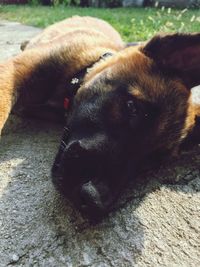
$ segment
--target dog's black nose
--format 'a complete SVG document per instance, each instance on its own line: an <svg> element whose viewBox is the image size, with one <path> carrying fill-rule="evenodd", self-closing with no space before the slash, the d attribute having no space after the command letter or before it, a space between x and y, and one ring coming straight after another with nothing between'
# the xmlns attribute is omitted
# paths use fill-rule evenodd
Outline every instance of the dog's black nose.
<svg viewBox="0 0 200 267"><path fill-rule="evenodd" d="M80 207L81 211L94 218L98 218L102 216L104 212L104 206L101 200L101 197L98 191L91 181L86 183L81 186L80 197Z"/></svg>
<svg viewBox="0 0 200 267"><path fill-rule="evenodd" d="M77 141L72 141L68 146L65 151L65 155L66 155L71 158L79 158L81 155L85 150L85 148L83 146L81 141L79 140Z"/></svg>

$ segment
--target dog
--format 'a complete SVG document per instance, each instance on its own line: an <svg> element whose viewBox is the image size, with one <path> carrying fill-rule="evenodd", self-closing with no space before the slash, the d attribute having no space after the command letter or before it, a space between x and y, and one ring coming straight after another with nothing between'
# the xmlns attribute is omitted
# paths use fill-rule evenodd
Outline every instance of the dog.
<svg viewBox="0 0 200 267"><path fill-rule="evenodd" d="M136 45L125 45L120 36L108 23L96 18L76 16L57 23L49 27L30 41L22 45L23 52L17 56L1 64L0 69L0 131L2 130L11 110L19 110L29 115L45 119L51 119L64 122L64 129L61 143L52 168L52 178L55 185L82 213L90 218L100 218L109 212L118 198L129 178L134 179L135 170L147 159L155 155L164 155L173 156L177 153L181 144L192 131L200 114L199 88L200 80L200 34L179 34L157 35L147 42Z"/></svg>

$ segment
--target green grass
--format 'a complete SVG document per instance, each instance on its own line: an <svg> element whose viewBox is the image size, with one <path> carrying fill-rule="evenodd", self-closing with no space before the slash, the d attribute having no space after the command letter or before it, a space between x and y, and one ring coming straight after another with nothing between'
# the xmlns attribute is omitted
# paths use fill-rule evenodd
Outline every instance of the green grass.
<svg viewBox="0 0 200 267"><path fill-rule="evenodd" d="M45 27L55 22L74 15L79 15L83 16L88 15L104 19L113 25L121 34L126 41L135 41L148 39L157 32L173 32L177 31L182 32L198 32L200 29L200 10L176 10L156 8L124 8L108 9L86 8L79 8L63 6L50 7L38 6L17 6L12 5L8 6L0 6L0 19L6 19L20 22L26 24L41 27Z"/></svg>

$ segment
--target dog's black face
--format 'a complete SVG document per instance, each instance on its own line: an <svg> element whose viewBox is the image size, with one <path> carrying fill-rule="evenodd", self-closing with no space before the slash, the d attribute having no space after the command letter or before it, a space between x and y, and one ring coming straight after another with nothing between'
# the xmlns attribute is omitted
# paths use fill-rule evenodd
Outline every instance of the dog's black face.
<svg viewBox="0 0 200 267"><path fill-rule="evenodd" d="M110 77L110 69L107 67L84 84L78 91L71 106L67 121L64 135L59 152L54 163L53 172L54 182L63 192L84 214L96 219L108 212L119 195L129 177L133 178L135 170L138 164L148 156L158 150L170 150L175 147L174 143L178 143L185 120L187 105L188 93L176 82L169 82L168 80L158 76L155 67L144 68L142 73L140 63L129 67L130 78L123 74L124 68L122 63L117 68L116 72L114 67ZM136 72L139 67L140 73L133 75L132 73ZM156 96L152 93L153 89L157 91ZM120 77L118 72L120 68L122 74ZM143 78L138 81L138 77Z"/></svg>
<svg viewBox="0 0 200 267"><path fill-rule="evenodd" d="M101 88L97 89L93 88L84 91L84 97L80 93L78 99L75 98L66 124L65 133L62 142L61 150L59 152L53 171L56 178L56 184L60 186L62 190L76 205L81 210L88 215L97 217L102 215L109 210L113 203L120 193L130 173L133 173L135 165L139 156L141 145L139 145L137 136L141 136L143 127L148 127L150 118L147 118L147 110L140 109L139 105L127 91L123 86L118 84L115 90L108 92L102 92Z"/></svg>

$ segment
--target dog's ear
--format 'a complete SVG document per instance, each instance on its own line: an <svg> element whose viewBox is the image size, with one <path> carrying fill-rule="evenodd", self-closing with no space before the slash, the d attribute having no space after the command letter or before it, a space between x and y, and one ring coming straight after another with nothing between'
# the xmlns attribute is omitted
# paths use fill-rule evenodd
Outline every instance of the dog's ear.
<svg viewBox="0 0 200 267"><path fill-rule="evenodd" d="M181 78L189 89L195 86L200 84L200 33L192 34L177 34L162 35L158 35L154 37L141 48L142 52L149 57L153 59L160 69L171 75L177 76Z"/></svg>

